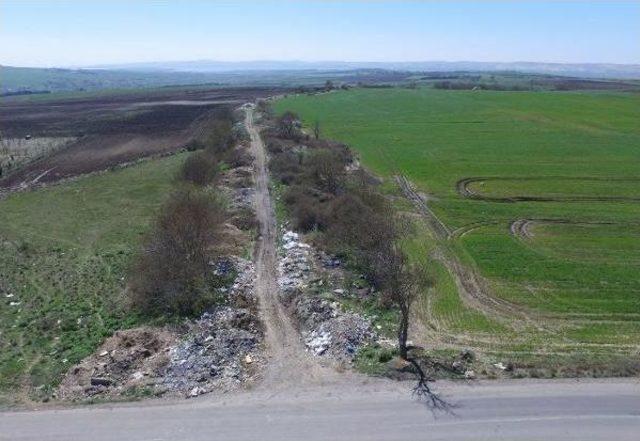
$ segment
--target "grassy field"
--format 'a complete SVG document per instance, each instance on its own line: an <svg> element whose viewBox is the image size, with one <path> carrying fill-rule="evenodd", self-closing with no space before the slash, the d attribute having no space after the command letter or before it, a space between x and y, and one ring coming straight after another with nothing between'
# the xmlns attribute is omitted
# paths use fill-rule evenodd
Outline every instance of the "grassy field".
<svg viewBox="0 0 640 441"><path fill-rule="evenodd" d="M155 211L171 190L176 170L185 157L182 153L168 158L147 161L134 166L83 178L40 190L13 194L0 202L0 359L0 396L26 389L20 386L32 386L44 396L49 392L66 369L93 351L98 344L115 330L134 326L140 322L139 318L126 313L123 302L124 277L129 260L154 217Z"/></svg>
<svg viewBox="0 0 640 441"><path fill-rule="evenodd" d="M364 165L385 178L401 173L429 197L429 206L453 233L448 240L437 239L426 230L417 235L409 250L416 259L435 253L451 253L481 275L491 295L514 306L533 319L530 325L471 307L461 299L452 274L437 261L428 260L438 282L431 301L420 306L428 326L426 338L446 345L475 347L499 359L507 354L510 358L550 356L575 360L584 354L638 358L640 347L640 279L637 274L640 249L640 96L636 94L593 92L521 92L417 90L398 89L370 90L359 89L312 96L291 96L275 103L276 111L293 110L301 114L308 128L318 121L324 137L345 141L357 151Z"/></svg>

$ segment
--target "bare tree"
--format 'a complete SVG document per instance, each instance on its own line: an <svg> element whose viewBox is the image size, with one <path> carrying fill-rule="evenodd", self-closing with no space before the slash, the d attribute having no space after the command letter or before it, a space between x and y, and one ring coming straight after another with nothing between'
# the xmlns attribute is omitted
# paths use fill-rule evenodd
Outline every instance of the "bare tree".
<svg viewBox="0 0 640 441"><path fill-rule="evenodd" d="M280 136L286 139L296 139L299 135L298 131L300 122L298 115L291 111L287 111L278 118L277 123L277 129Z"/></svg>
<svg viewBox="0 0 640 441"><path fill-rule="evenodd" d="M181 168L178 175L180 179L198 186L205 186L211 183L215 179L218 169L217 161L209 154L205 152L198 152L191 155L186 159Z"/></svg>
<svg viewBox="0 0 640 441"><path fill-rule="evenodd" d="M436 392L431 388L430 384L433 380L424 370L419 360L410 355L409 348L407 344L408 338L409 323L412 307L423 291L433 284L424 267L411 263L402 249L394 243L389 243L380 247L377 264L378 268L377 272L380 278L385 300L398 310L400 316L397 331L399 353L400 357L410 363L414 367L417 377L417 383L413 390L413 394L421 400L432 410L451 412L452 405L446 401Z"/></svg>
<svg viewBox="0 0 640 441"><path fill-rule="evenodd" d="M334 85L332 81L333 80L327 80L325 83L325 89L326 91L330 91L334 89Z"/></svg>
<svg viewBox="0 0 640 441"><path fill-rule="evenodd" d="M133 306L141 312L150 315L191 315L199 313L213 301L213 292L212 287L215 282L213 273L210 269L209 262L217 256L217 248L223 240L221 229L228 216L220 202L208 194L190 189L174 193L162 208L155 227L148 237L142 250L135 260L129 276L129 296Z"/></svg>
<svg viewBox="0 0 640 441"><path fill-rule="evenodd" d="M308 174L317 187L332 194L337 194L344 184L345 174L345 165L338 153L327 149L319 149L312 152L307 162Z"/></svg>

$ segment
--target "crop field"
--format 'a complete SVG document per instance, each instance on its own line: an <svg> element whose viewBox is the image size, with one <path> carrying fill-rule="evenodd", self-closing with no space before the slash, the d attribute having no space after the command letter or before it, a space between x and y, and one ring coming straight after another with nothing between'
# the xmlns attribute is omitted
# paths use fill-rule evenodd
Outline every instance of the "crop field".
<svg viewBox="0 0 640 441"><path fill-rule="evenodd" d="M344 141L357 151L364 165L386 179L390 193L401 196L400 188L393 186L395 176L404 176L421 201L426 203L431 220L420 227L408 248L414 259L423 259L436 279L436 286L420 306L423 338L438 347L472 346L496 360L518 360L535 364L535 359L557 360L566 372L600 375L626 374L619 361L615 370L593 366L610 366L613 358L638 365L640 353L640 161L640 94L619 92L524 92L415 90L397 89L369 90L358 89L310 96L291 96L275 103L276 111L293 110L301 115L307 128L319 122L323 137ZM590 366L581 364L588 354ZM434 218L440 227L433 229Z"/></svg>
<svg viewBox="0 0 640 441"><path fill-rule="evenodd" d="M208 124L219 111L268 94L269 89L247 88L234 89L180 88L169 88L134 92L94 93L75 94L68 97L53 94L42 97L14 97L0 102L0 131L2 135L2 145L7 145L6 149L0 149L0 162L6 154L1 153L14 145L34 144L36 140L46 140L48 145L63 146L57 149L32 148L34 160L27 164L14 158L13 163L20 167L7 168L0 177L0 190L42 184L110 168L119 164L134 161L147 156L174 152L186 146L206 130Z"/></svg>
<svg viewBox="0 0 640 441"><path fill-rule="evenodd" d="M184 153L162 159L148 160L137 165L83 178L38 190L13 193L0 202L0 403L3 396L21 399L15 394L28 389L47 394L68 368L93 351L101 341L115 331L136 325L141 320L128 311L123 303L124 276L130 258L137 248L159 206L173 186L174 177L184 158Z"/></svg>

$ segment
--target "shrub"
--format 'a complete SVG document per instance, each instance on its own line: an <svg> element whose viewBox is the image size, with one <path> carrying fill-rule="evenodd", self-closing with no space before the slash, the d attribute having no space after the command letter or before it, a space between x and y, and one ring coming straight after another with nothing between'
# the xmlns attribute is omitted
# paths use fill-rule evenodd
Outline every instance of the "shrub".
<svg viewBox="0 0 640 441"><path fill-rule="evenodd" d="M206 149L212 156L216 156L224 152L232 146L233 140L232 130L233 126L231 120L223 119L218 119L214 121L205 138L204 144Z"/></svg>
<svg viewBox="0 0 640 441"><path fill-rule="evenodd" d="M311 152L307 160L307 175L318 188L332 194L337 194L343 188L345 177L345 164L343 159L339 153L326 149L318 149Z"/></svg>
<svg viewBox="0 0 640 441"><path fill-rule="evenodd" d="M299 178L303 171L301 164L302 155L289 151L273 154L269 163L271 173L285 185L290 185L301 182Z"/></svg>
<svg viewBox="0 0 640 441"><path fill-rule="evenodd" d="M233 168L248 166L252 164L252 159L250 155L245 151L239 148L233 148L226 151L222 156L221 160Z"/></svg>
<svg viewBox="0 0 640 441"><path fill-rule="evenodd" d="M211 183L214 179L217 173L218 165L214 158L210 155L204 152L198 152L188 156L179 172L179 178L184 181L200 186L205 186Z"/></svg>
<svg viewBox="0 0 640 441"><path fill-rule="evenodd" d="M133 307L144 314L155 315L189 315L198 314L215 302L214 288L218 282L209 267L209 262L216 257L215 248L220 244L221 238L219 232L227 216L221 204L209 195L195 190L182 190L172 195L168 201L162 208L156 226L148 237L130 272L128 294Z"/></svg>
<svg viewBox="0 0 640 441"><path fill-rule="evenodd" d="M287 206L292 218L294 228L306 232L318 229L324 229L326 226L326 217L324 214L323 209L317 196L310 192L303 186L296 185L288 188L283 197L283 201Z"/></svg>
<svg viewBox="0 0 640 441"><path fill-rule="evenodd" d="M383 196L375 192L353 191L337 197L331 203L326 214L327 231L324 237L330 249L335 253L349 256L354 264L362 271L369 282L376 286L380 285L382 274L379 272L383 269L378 263L379 257L385 254L389 245L394 243L396 236L395 226L391 207Z"/></svg>

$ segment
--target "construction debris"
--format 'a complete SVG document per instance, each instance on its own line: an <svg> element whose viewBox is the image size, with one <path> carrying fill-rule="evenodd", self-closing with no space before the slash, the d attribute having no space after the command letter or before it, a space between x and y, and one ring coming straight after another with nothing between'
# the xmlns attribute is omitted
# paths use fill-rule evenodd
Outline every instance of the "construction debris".
<svg viewBox="0 0 640 441"><path fill-rule="evenodd" d="M355 313L343 311L338 302L328 300L308 289L312 282L325 288L327 292L340 296L345 294L345 289L323 284L324 280L318 277L319 267L326 271L334 271L340 266L339 261L316 251L309 245L301 241L297 233L287 230L282 237L283 254L279 263L279 284L284 303L288 305L292 315L296 318L306 346L311 353L318 356L328 356L340 362L351 362L360 346L374 342L377 338L370 321Z"/></svg>
<svg viewBox="0 0 640 441"><path fill-rule="evenodd" d="M196 320L187 320L180 326L157 328L146 327L119 331L105 341L95 353L70 369L58 390L57 396L64 399L75 400L98 396L133 396L141 391L150 392L154 395L170 394L193 397L212 391L227 391L252 380L258 373L264 362L261 345L263 333L255 312L255 300L253 296L254 267L252 263L243 259L236 259L218 262L212 265L213 271L222 274L235 272L237 276L233 284L224 291L231 305L217 306Z"/></svg>

